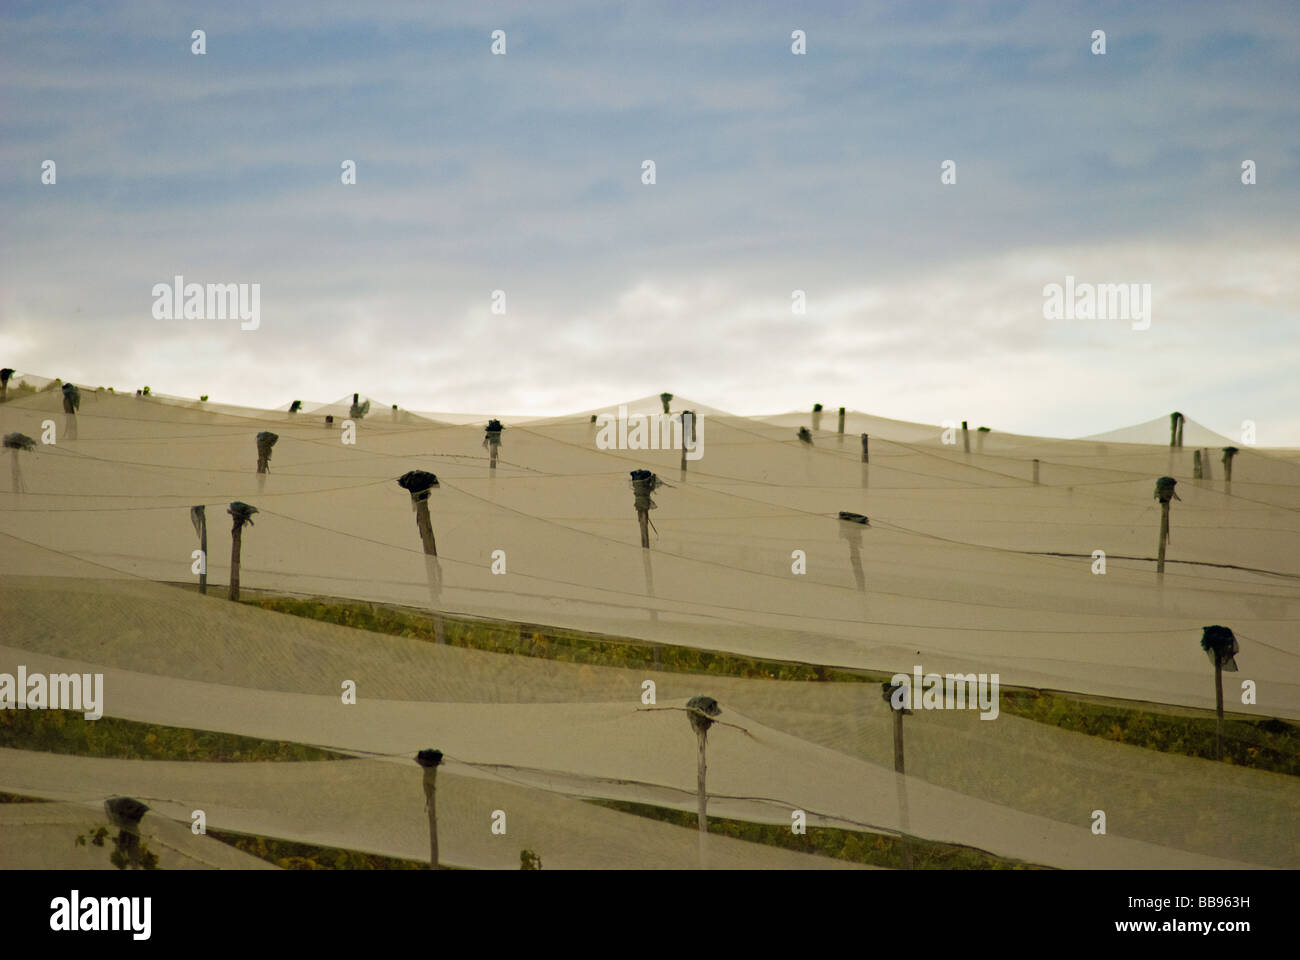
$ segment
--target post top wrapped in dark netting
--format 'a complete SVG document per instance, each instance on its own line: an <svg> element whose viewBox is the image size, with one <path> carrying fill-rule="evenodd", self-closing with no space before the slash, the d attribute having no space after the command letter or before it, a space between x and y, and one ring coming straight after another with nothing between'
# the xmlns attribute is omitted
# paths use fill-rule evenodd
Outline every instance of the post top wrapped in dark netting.
<svg viewBox="0 0 1300 960"><path fill-rule="evenodd" d="M895 683L892 681L885 681L881 683L882 691L882 699L893 709L900 709L894 706L894 696L897 691L901 689L905 690L907 685L902 683ZM908 698L905 694L902 699L904 704L900 711L905 715L911 715L912 711L905 706Z"/></svg>
<svg viewBox="0 0 1300 960"><path fill-rule="evenodd" d="M1220 664L1223 670L1229 672L1237 672L1238 668L1235 662L1235 656L1239 651L1239 645L1232 629L1219 625L1203 626L1202 648L1207 654L1212 664Z"/></svg>
<svg viewBox="0 0 1300 960"><path fill-rule="evenodd" d="M137 826L145 813L149 811L149 806L131 797L119 796L106 799L104 803L105 811L114 825L121 827L133 827Z"/></svg>
<svg viewBox="0 0 1300 960"><path fill-rule="evenodd" d="M432 749L425 749L418 752L415 759L420 766L426 768L434 768L440 765L443 759L443 754L440 750Z"/></svg>
<svg viewBox="0 0 1300 960"><path fill-rule="evenodd" d="M15 371L13 368L6 368L8 367L0 369L0 383L7 383L12 377Z"/></svg>
<svg viewBox="0 0 1300 960"><path fill-rule="evenodd" d="M252 516L260 511L255 507L239 501L234 501L229 505L228 512L234 519L236 526L241 527L246 524L253 525Z"/></svg>
<svg viewBox="0 0 1300 960"><path fill-rule="evenodd" d="M78 387L71 383L64 383L62 386L63 402L64 412L71 414L76 413L79 408L81 400L81 395Z"/></svg>
<svg viewBox="0 0 1300 960"><path fill-rule="evenodd" d="M849 511L839 511L838 518L843 521L864 525L869 525L869 520L867 516Z"/></svg>
<svg viewBox="0 0 1300 960"><path fill-rule="evenodd" d="M1174 490L1178 480L1171 477L1166 476L1156 479L1154 498L1163 503L1168 503L1172 499L1181 500Z"/></svg>
<svg viewBox="0 0 1300 960"><path fill-rule="evenodd" d="M1222 452L1228 457L1235 456L1240 450L1234 446L1226 446L1222 448Z"/></svg>
<svg viewBox="0 0 1300 960"><path fill-rule="evenodd" d="M354 393L352 402L349 412L349 416L353 419L362 419L368 412L370 408L370 400L368 399L363 403L359 401L359 394Z"/></svg>
<svg viewBox="0 0 1300 960"><path fill-rule="evenodd" d="M31 438L19 432L4 434L3 443L4 448L11 449L29 451L33 451L35 447L35 441Z"/></svg>
<svg viewBox="0 0 1300 960"><path fill-rule="evenodd" d="M500 443L503 427L499 419L490 419L485 428L485 434L483 444L486 447L489 443L496 444Z"/></svg>
<svg viewBox="0 0 1300 960"><path fill-rule="evenodd" d="M639 511L647 511L657 507L650 495L664 483L652 472L644 469L630 470L631 481L634 493L635 508Z"/></svg>
<svg viewBox="0 0 1300 960"><path fill-rule="evenodd" d="M440 484L435 474L420 470L412 470L402 475L397 481L398 485L410 493L413 500L427 499L432 488Z"/></svg>
<svg viewBox="0 0 1300 960"><path fill-rule="evenodd" d="M715 698L700 695L691 698L686 705L691 726L697 734L705 733L713 725L714 719L720 715L721 709Z"/></svg>
<svg viewBox="0 0 1300 960"><path fill-rule="evenodd" d="M797 435L798 439L805 444L812 445L813 441L812 435L809 429L805 427L799 427Z"/></svg>
<svg viewBox="0 0 1300 960"><path fill-rule="evenodd" d="M259 474L269 473L269 463L272 453L272 449L279 438L277 434L269 431L261 431L256 436L258 455L257 470Z"/></svg>
<svg viewBox="0 0 1300 960"><path fill-rule="evenodd" d="M296 413L300 411L302 407L302 400L294 400L291 404L288 411L290 413Z"/></svg>

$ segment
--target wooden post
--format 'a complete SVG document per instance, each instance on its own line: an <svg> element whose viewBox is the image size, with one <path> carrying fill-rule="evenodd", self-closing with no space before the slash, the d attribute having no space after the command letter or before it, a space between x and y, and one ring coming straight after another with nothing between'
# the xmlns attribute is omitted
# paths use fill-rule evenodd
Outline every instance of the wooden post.
<svg viewBox="0 0 1300 960"><path fill-rule="evenodd" d="M423 769L423 786L425 795L430 837L430 869L440 870L436 810L436 771L443 758L442 752L434 749L424 749L417 754L416 761Z"/></svg>
<svg viewBox="0 0 1300 960"><path fill-rule="evenodd" d="M415 501L417 525L425 554L431 556L437 557L436 543L431 523L431 519L428 507L428 496L427 491L424 496Z"/></svg>
<svg viewBox="0 0 1300 960"><path fill-rule="evenodd" d="M869 463L869 436L866 432L861 435L861 443L862 447L861 462L864 463Z"/></svg>
<svg viewBox="0 0 1300 960"><path fill-rule="evenodd" d="M1198 448L1194 453L1193 467L1194 479L1203 479L1203 474L1202 451Z"/></svg>
<svg viewBox="0 0 1300 960"><path fill-rule="evenodd" d="M903 868L909 870L914 867L910 842L907 832L910 828L906 788L903 737L903 717L912 712L904 706L898 707L894 705L893 698L894 693L898 688L889 682L883 682L881 694L893 713L893 729L894 763L899 811L900 831L902 835L902 852Z"/></svg>
<svg viewBox="0 0 1300 960"><path fill-rule="evenodd" d="M1036 457L1033 461L1033 485L1039 485L1040 479L1040 461Z"/></svg>
<svg viewBox="0 0 1300 960"><path fill-rule="evenodd" d="M968 422L964 420L962 422L962 431L964 451L968 455L970 452Z"/></svg>
<svg viewBox="0 0 1300 960"><path fill-rule="evenodd" d="M269 431L262 431L257 434L256 441L258 451L257 468L257 474L269 474L269 463L272 453L272 449L278 440L278 435Z"/></svg>
<svg viewBox="0 0 1300 960"><path fill-rule="evenodd" d="M496 470L503 426L498 419L491 419L486 426L484 443L489 449L491 472Z"/></svg>
<svg viewBox="0 0 1300 960"><path fill-rule="evenodd" d="M1162 514L1158 552L1157 570L1158 574L1163 574L1165 566L1166 551L1169 533L1169 517L1170 505L1169 501L1163 501L1161 505L1162 509Z"/></svg>
<svg viewBox="0 0 1300 960"><path fill-rule="evenodd" d="M814 405L812 415L812 430L816 431L820 431L820 426L822 414L822 405L819 403Z"/></svg>
<svg viewBox="0 0 1300 960"><path fill-rule="evenodd" d="M660 484L658 478L650 471L642 469L630 471L634 495L634 504L638 518L642 549L648 549L650 545L649 538L649 522L648 511L654 506L651 495Z"/></svg>
<svg viewBox="0 0 1300 960"><path fill-rule="evenodd" d="M446 643L445 628L443 619L439 612L441 596L441 570L439 561L436 555L425 554L424 558L426 569L426 578L429 590L435 643L442 644Z"/></svg>
<svg viewBox="0 0 1300 960"><path fill-rule="evenodd" d="M31 452L35 450L36 441L18 431L3 435L3 447L12 451L12 489L14 493L25 493L25 486L22 476L19 456L21 452Z"/></svg>
<svg viewBox="0 0 1300 960"><path fill-rule="evenodd" d="M681 479L685 479L687 471L687 454L688 440L693 449L695 442L695 415L693 411L685 410L680 414L681 422L681 432L682 436L680 469Z"/></svg>
<svg viewBox="0 0 1300 960"><path fill-rule="evenodd" d="M266 476L269 472L269 463L272 453L272 449L278 440L278 435L269 431L261 431L256 436L256 441L258 453L257 467L258 485L259 491L263 490L266 482Z"/></svg>
<svg viewBox="0 0 1300 960"><path fill-rule="evenodd" d="M141 866L141 847L139 826L144 814L151 809L147 805L131 797L117 796L105 800L104 805L105 811L111 823L119 828L118 836L115 840L116 851L125 859L124 865L120 865L118 869L127 869Z"/></svg>
<svg viewBox="0 0 1300 960"><path fill-rule="evenodd" d="M1217 719L1216 726L1216 760L1222 761L1222 741L1224 718L1222 676L1222 662L1216 659L1215 666L1216 712Z"/></svg>
<svg viewBox="0 0 1300 960"><path fill-rule="evenodd" d="M398 484L410 494L413 508L416 514L417 526L426 556L437 556L436 545L427 502L432 488L439 485L436 475L425 471L413 470L406 473L397 480Z"/></svg>
<svg viewBox="0 0 1300 960"><path fill-rule="evenodd" d="M1225 491L1230 493L1230 487L1232 479L1232 466L1235 455L1239 452L1238 448L1231 446L1222 448L1223 455L1222 462L1224 466L1225 474Z"/></svg>
<svg viewBox="0 0 1300 960"><path fill-rule="evenodd" d="M699 834L699 852L701 867L705 866L706 856L707 825L706 754L707 730L697 730L698 748L697 785L697 815Z"/></svg>
<svg viewBox="0 0 1300 960"><path fill-rule="evenodd" d="M848 541L850 552L850 559L857 587L860 592L865 592L865 576L861 559L861 544L862 532L861 527L869 526L869 518L863 515L848 511L840 511L838 517L840 521L839 531L842 538Z"/></svg>
<svg viewBox="0 0 1300 960"><path fill-rule="evenodd" d="M855 582L859 592L865 592L865 575L861 559L860 540L860 535L850 539L850 556L851 564L854 574Z"/></svg>
<svg viewBox="0 0 1300 960"><path fill-rule="evenodd" d="M65 414L65 439L77 439L77 422L76 415L80 402L80 395L79 390L74 384L64 383L61 388L63 396L62 401Z"/></svg>
<svg viewBox="0 0 1300 960"><path fill-rule="evenodd" d="M846 408L841 406L838 410L838 423L837 430L838 434L843 435L845 431Z"/></svg>
<svg viewBox="0 0 1300 960"><path fill-rule="evenodd" d="M894 760L895 772L900 775L905 775L903 737L903 711L894 709L893 714L894 752Z"/></svg>
<svg viewBox="0 0 1300 960"><path fill-rule="evenodd" d="M1169 515L1171 500L1179 498L1174 489L1177 482L1173 477L1162 477L1157 480L1154 497L1161 502L1161 518L1160 537L1158 546L1157 573L1162 576L1164 571L1167 541L1169 537Z"/></svg>
<svg viewBox="0 0 1300 960"><path fill-rule="evenodd" d="M191 519L199 537L202 562L199 577L199 593L205 595L207 591L207 575L206 568L208 555L205 505L196 505L191 508Z"/></svg>
<svg viewBox="0 0 1300 960"><path fill-rule="evenodd" d="M201 594L206 595L207 589L207 573L206 568L208 553L207 540L206 517L201 506L201 515L200 548L203 559L202 571L200 575L199 589Z"/></svg>
<svg viewBox="0 0 1300 960"><path fill-rule="evenodd" d="M697 736L698 746L697 785L697 818L699 833L699 867L704 870L707 866L707 802L706 779L706 754L707 732L721 711L717 701L708 696L697 696L690 699L687 704L688 718Z"/></svg>
<svg viewBox="0 0 1300 960"><path fill-rule="evenodd" d="M252 515L260 512L254 507L237 501L230 504L227 512L233 517L232 530L232 552L229 595L230 600L235 601L239 600L242 529L245 524L252 525Z"/></svg>
<svg viewBox="0 0 1300 960"><path fill-rule="evenodd" d="M1224 721L1222 675L1225 670L1234 673L1239 671L1234 657L1239 650L1239 644L1231 629L1221 625L1204 626L1201 646L1210 658L1215 669L1216 713L1216 760L1222 761L1223 755L1222 745Z"/></svg>
<svg viewBox="0 0 1300 960"><path fill-rule="evenodd" d="M655 606L656 596L652 568L651 553L647 550L642 553L645 590L648 601L647 612L651 623L658 623L658 614ZM658 644L653 645L654 664L658 668L660 660L660 648Z"/></svg>

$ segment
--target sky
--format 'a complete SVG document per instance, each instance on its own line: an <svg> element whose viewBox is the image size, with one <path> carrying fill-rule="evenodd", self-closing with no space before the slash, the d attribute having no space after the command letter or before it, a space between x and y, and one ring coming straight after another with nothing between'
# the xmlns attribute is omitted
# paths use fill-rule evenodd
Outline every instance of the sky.
<svg viewBox="0 0 1300 960"><path fill-rule="evenodd" d="M257 406L335 400L355 392L408 409L551 415L667 391L742 415L839 406L921 423L967 420L1009 432L1081 437L1180 411L1229 437L1253 420L1259 444L1300 446L1300 4L1282 3L501 3L1 3L0 18L0 364L40 376ZM153 288L180 274L186 282L260 284L258 329L224 318L156 319ZM1045 286L1150 283L1150 321L1045 317ZM205 30L206 53L192 53L194 29ZM505 31L505 55L493 55L493 30ZM792 53L794 30L805 31L806 54ZM1254 161L1256 183L1243 184L1243 161ZM355 162L355 184L342 183L343 162ZM44 161L55 161L55 183L42 183ZM1105 54L1093 53L1095 29L1105 31ZM643 161L655 162L655 183L643 183Z"/></svg>

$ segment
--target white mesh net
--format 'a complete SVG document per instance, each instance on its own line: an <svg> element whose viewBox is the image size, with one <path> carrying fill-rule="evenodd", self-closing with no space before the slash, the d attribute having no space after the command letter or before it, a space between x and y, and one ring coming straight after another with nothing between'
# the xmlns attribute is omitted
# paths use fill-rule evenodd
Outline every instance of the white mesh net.
<svg viewBox="0 0 1300 960"><path fill-rule="evenodd" d="M974 711L919 711L906 718L905 806L893 770L892 717L877 684L793 682L593 666L473 650L291 617L224 600L231 564L231 500L259 509L242 534L241 581L246 590L385 603L757 657L883 672L998 673L1003 683L1133 700L1165 712L1215 706L1214 676L1198 643L1203 624L1230 624L1242 642L1228 710L1300 719L1300 459L1294 451L1241 449L1231 479L1192 480L1193 448L987 434L943 443L941 428L849 414L843 436L827 410L810 447L794 436L810 415L740 419L678 397L672 408L698 410L702 457L681 470L680 450L600 449L591 417L505 421L496 470L490 472L481 421L392 411L377 401L344 443L350 399L292 414L83 389L75 440L66 440L58 390L19 395L0 406L0 431L39 437L52 419L58 442L3 454L19 460L25 492L0 491L0 671L104 673L106 716L318 745L361 758L340 762L222 764L103 760L16 750L0 751L0 789L68 803L0 805L0 866L72 865L85 851L31 838L83 823L85 807L116 793L138 797L187 832L190 810L205 808L210 826L416 859L429 854L416 750L436 746L448 756L438 775L441 858L452 865L517 868L520 848L536 849L548 867L683 867L697 863L693 831L585 802L600 797L695 811L697 740L680 708L696 693L717 697L724 712L708 738L709 815L784 825L801 809L810 822L975 846L1005 858L1061 867L1298 866L1294 778L1116 743L1004 714L987 723ZM833 867L843 862L710 835L709 866ZM428 502L438 553L435 577L424 555L409 495L394 480L416 468L438 474ZM1153 573L1160 507L1150 490L1159 475L1179 478L1165 577ZM643 467L660 475L649 551L642 551L628 472ZM206 505L209 596L194 592L195 504ZM239 865L241 854L205 854L209 843L173 855L219 866ZM257 432L278 433L268 475L257 475ZM1258 684L1257 705L1236 704L1239 680ZM657 710L641 704L643 681L657 682ZM1092 811L1107 811L1107 836L1090 832ZM846 534L841 509L871 518ZM656 396L627 406L633 412L659 412ZM494 810L506 812L506 835L490 832ZM356 683L357 704L342 704L343 681ZM1093 574L1095 550L1106 551L1106 575ZM794 551L806 554L806 573L792 573Z"/></svg>

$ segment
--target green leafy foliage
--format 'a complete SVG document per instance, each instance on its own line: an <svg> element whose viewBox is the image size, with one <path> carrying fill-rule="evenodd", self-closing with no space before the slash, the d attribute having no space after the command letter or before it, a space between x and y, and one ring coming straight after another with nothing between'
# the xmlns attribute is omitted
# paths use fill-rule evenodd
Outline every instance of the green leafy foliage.
<svg viewBox="0 0 1300 960"><path fill-rule="evenodd" d="M209 830L207 835L286 870L429 870L429 863L350 850L307 844L266 837Z"/></svg>
<svg viewBox="0 0 1300 960"><path fill-rule="evenodd" d="M308 746L280 741L269 741L232 734L156 725L105 716L91 722L78 711L48 710L0 711L0 747L104 758L230 762L269 761L306 761L348 759L342 755Z"/></svg>
<svg viewBox="0 0 1300 960"><path fill-rule="evenodd" d="M642 643L620 638L545 626L441 615L447 644L504 654L530 656L572 663L684 673L817 682L884 682L892 674L844 670L816 665L757 659L688 647ZM1182 716L1075 698L1060 693L1032 690L1001 689L1001 710L1040 723L1148 749L1214 759L1215 718L1211 710ZM261 594L242 601L270 610L365 630L434 642L434 616L419 610L381 604L320 598L302 598ZM1291 775L1300 775L1300 728L1279 719L1252 721L1229 718L1225 724L1225 762Z"/></svg>
<svg viewBox="0 0 1300 960"><path fill-rule="evenodd" d="M904 844L909 848L915 869L956 870L1041 870L1050 868L1000 857L976 848L894 835L809 826L805 834L795 834L787 825L763 824L708 816L708 829L710 833L814 855L881 867L902 868ZM609 800L588 800L596 805L694 830L699 829L696 813L632 802Z"/></svg>
<svg viewBox="0 0 1300 960"><path fill-rule="evenodd" d="M94 831L88 838L86 835L78 835L75 839L75 844L79 846L86 846L88 841L91 845L102 847L109 833L108 827L101 826Z"/></svg>
<svg viewBox="0 0 1300 960"><path fill-rule="evenodd" d="M113 849L109 857L110 863L121 870L135 869L144 870L159 870L158 858L140 838L137 834L122 829L113 838ZM78 846L91 845L102 848L110 834L109 827L100 826L88 836L83 834L76 837L74 842Z"/></svg>
<svg viewBox="0 0 1300 960"><path fill-rule="evenodd" d="M1021 717L1076 732L1145 748L1214 760L1216 719L1212 713L1206 716L1163 713L1070 699L1059 695L1030 690L1005 691L1001 692L1001 710ZM1223 762L1290 775L1300 775L1300 727L1275 718L1251 721L1227 716L1224 725Z"/></svg>
<svg viewBox="0 0 1300 960"><path fill-rule="evenodd" d="M659 663L655 666L656 645L557 628L441 615L447 644L498 653L538 657L572 663L631 668L651 668L670 672L697 673L780 680L860 680L866 676L803 664L754 659L692 648L669 645L658 645ZM261 595L242 598L242 602L283 613L364 630L434 642L434 616L417 610L357 601Z"/></svg>

